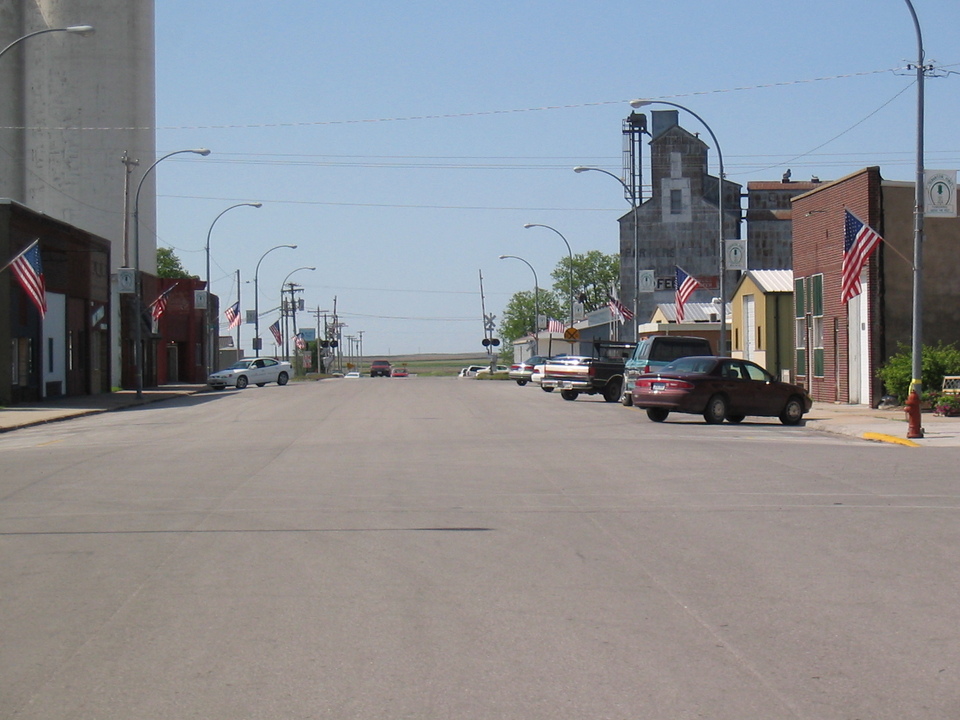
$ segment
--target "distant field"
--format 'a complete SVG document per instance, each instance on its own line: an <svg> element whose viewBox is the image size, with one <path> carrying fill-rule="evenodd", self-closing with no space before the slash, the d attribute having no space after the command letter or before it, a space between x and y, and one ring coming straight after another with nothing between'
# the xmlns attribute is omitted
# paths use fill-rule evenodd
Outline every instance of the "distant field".
<svg viewBox="0 0 960 720"><path fill-rule="evenodd" d="M462 368L469 365L487 365L490 361L486 354L471 355L467 354L459 355L445 355L441 354L425 355L414 355L387 357L394 366L406 366L410 373L425 376L436 376L457 375Z"/></svg>
<svg viewBox="0 0 960 720"><path fill-rule="evenodd" d="M394 367L405 366L411 374L423 376L456 376L462 368L471 365L488 365L491 359L484 353L472 354L421 354L394 356L378 356L365 358L363 364L364 373L368 373L370 359L388 359Z"/></svg>

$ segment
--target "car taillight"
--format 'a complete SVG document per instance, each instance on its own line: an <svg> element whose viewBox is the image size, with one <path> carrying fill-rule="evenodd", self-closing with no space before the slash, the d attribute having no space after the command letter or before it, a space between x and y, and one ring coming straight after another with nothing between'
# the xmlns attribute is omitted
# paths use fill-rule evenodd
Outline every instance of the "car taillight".
<svg viewBox="0 0 960 720"><path fill-rule="evenodd" d="M636 387L647 390L651 390L655 388L658 392L666 390L692 390L695 386L691 383L681 380L653 377L649 378L638 379L635 384Z"/></svg>
<svg viewBox="0 0 960 720"><path fill-rule="evenodd" d="M651 369L648 363L647 365L645 365L642 371L643 373L647 373L651 372Z"/></svg>

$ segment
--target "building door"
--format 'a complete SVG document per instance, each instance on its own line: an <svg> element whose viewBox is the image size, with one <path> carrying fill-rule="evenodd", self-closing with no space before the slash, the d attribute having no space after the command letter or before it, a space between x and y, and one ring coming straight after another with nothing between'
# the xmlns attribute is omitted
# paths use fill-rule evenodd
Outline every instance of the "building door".
<svg viewBox="0 0 960 720"><path fill-rule="evenodd" d="M847 302L848 326L848 402L858 404L868 404L870 400L869 335L868 310L869 287L867 280L867 274L863 273L861 280L862 292Z"/></svg>
<svg viewBox="0 0 960 720"><path fill-rule="evenodd" d="M179 347L175 344L169 344L167 347L167 382L172 383L176 383L180 381L179 370Z"/></svg>
<svg viewBox="0 0 960 720"><path fill-rule="evenodd" d="M756 329L755 306L755 299L753 295L745 295L743 298L743 312L744 354L744 358L750 360L755 360L756 352Z"/></svg>

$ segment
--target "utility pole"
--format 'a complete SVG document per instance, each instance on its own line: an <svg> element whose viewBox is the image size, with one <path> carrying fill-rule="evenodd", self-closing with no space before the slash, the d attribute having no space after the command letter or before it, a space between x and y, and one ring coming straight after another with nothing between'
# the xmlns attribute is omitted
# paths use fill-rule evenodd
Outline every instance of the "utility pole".
<svg viewBox="0 0 960 720"><path fill-rule="evenodd" d="M124 204L125 210L123 218L123 267L130 267L129 258L129 206L130 184L130 177L134 167L139 166L139 160L135 159L129 158L127 151L124 151L121 161L126 167L124 182Z"/></svg>
<svg viewBox="0 0 960 720"><path fill-rule="evenodd" d="M363 335L365 331L358 331L358 345L359 349L358 364L358 369L362 375L363 351Z"/></svg>

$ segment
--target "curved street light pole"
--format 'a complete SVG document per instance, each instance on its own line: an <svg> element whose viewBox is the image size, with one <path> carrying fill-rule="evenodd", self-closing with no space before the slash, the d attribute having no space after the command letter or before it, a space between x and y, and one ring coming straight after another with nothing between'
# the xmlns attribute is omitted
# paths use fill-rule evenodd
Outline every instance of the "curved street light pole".
<svg viewBox="0 0 960 720"><path fill-rule="evenodd" d="M912 347L911 380L910 393L916 393L917 408L922 390L922 307L923 303L922 282L922 249L924 225L924 209L925 201L923 185L924 181L924 79L926 70L922 34L918 18L911 0L905 0L914 24L918 51L916 66L917 102L916 170L915 183L913 289ZM906 437L923 437L923 432L918 423L911 422L911 433Z"/></svg>
<svg viewBox="0 0 960 720"><path fill-rule="evenodd" d="M29 38L46 33L59 32L65 32L78 35L84 37L95 33L95 27L88 25L78 25L59 28L48 28L29 33L23 36L18 38L10 43L0 51L0 57L12 48L21 42Z"/></svg>
<svg viewBox="0 0 960 720"><path fill-rule="evenodd" d="M569 301L570 323L569 327L573 329L574 323L574 267L572 250L570 244L562 234L554 228L548 225L532 223L526 223L523 227L527 229L535 227L540 227L551 230L559 236L565 244L568 250L570 264L569 273Z"/></svg>
<svg viewBox="0 0 960 720"><path fill-rule="evenodd" d="M301 270L306 270L315 271L317 267L309 266L302 266L292 271L286 276L281 284L281 315L285 318L285 314L283 311L283 295L284 289L290 276ZM289 363L289 330L284 332L284 350L285 358ZM295 311L292 310L293 304L293 287L291 283L291 310L295 321ZM297 330L295 326L293 330Z"/></svg>
<svg viewBox="0 0 960 720"><path fill-rule="evenodd" d="M296 249L298 245L292 244L281 244L273 247L264 252L258 261L256 266L254 282L255 322L255 329L254 346L256 357L260 357L260 348L261 344L259 330L259 308L258 277L260 265L265 257L271 252L277 249L284 248Z"/></svg>
<svg viewBox="0 0 960 720"><path fill-rule="evenodd" d="M137 399L142 399L143 379L143 361L142 332L141 328L142 322L142 287L140 275L139 217L139 203L140 195L144 182L150 173L160 162L175 155L189 153L205 156L210 155L210 150L206 148L173 151L161 157L146 169L138 184L135 197L133 230L134 240L134 259L135 293L134 349Z"/></svg>
<svg viewBox="0 0 960 720"><path fill-rule="evenodd" d="M534 288L534 316L533 329L535 344L535 349L534 354L539 356L539 339L538 335L539 331L539 295L537 274L531 263L521 257L513 255L500 255L499 258L501 260L510 258L519 260L527 265L533 274L535 283Z"/></svg>
<svg viewBox="0 0 960 720"><path fill-rule="evenodd" d="M209 227L206 239L205 249L206 263L206 276L207 306L204 312L204 317L206 356L206 371L208 376L212 371L213 340L212 335L212 324L210 314L211 281L210 272L210 241L212 231L218 220L227 212L238 207L248 206L256 208L262 207L262 202L243 202L228 207L218 214Z"/></svg>
<svg viewBox="0 0 960 720"><path fill-rule="evenodd" d="M720 308L720 329L718 355L726 356L726 309L725 278L726 266L724 240L723 183L724 174L722 150L715 134L708 124L696 113L685 106L676 103L660 100L635 99L629 103L632 108L638 108L654 104L659 104L674 107L685 111L698 120L707 130L713 140L717 152L719 165L718 184L718 209L719 225L718 234L719 256L719 282Z"/></svg>
<svg viewBox="0 0 960 720"><path fill-rule="evenodd" d="M632 341L637 341L639 319L638 308L639 287L638 208L638 199L634 190L624 180L613 173L601 168L586 166L578 166L573 168L574 172L579 173L590 171L596 171L610 176L622 185L627 193L632 210L634 262L633 332Z"/></svg>

